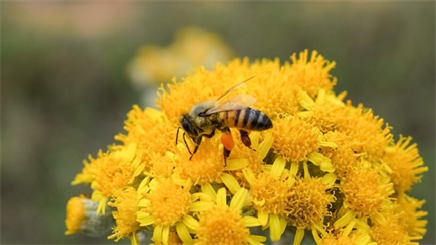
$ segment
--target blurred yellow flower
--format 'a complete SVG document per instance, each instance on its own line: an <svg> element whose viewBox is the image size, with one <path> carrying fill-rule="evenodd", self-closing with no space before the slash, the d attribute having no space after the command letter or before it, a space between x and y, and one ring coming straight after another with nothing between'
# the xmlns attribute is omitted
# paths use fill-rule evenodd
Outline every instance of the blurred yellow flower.
<svg viewBox="0 0 436 245"><path fill-rule="evenodd" d="M92 199L97 208L92 209L95 217L103 216L107 201L116 211L112 212L116 225L110 238L129 237L133 244L140 243L137 233L152 233L155 244L262 244L267 238L254 234L252 227L260 226L263 230L268 229L271 241L279 241L289 226L295 227L294 244L299 245L308 229L317 244L412 244L426 233L426 212L420 209L425 201L412 198L407 193L429 168L424 166L416 146L409 137L402 137L396 143L389 126L369 109L361 105L353 106L351 101L343 101L347 92L337 94L332 90L338 80L329 73L336 63L326 60L314 50L310 55L307 50L291 57L291 61L280 65L280 60L258 60L250 63L248 59L235 59L226 65L216 63L210 71L198 66L180 84L176 80L160 88L157 109L133 107L125 123L126 134L119 134L114 138L123 144L110 146L108 151L86 161L84 169L72 183L88 183L93 191ZM229 93L229 99L239 94L252 95L257 101L252 107L263 112L272 120L273 128L248 134L252 147L246 147L247 137L231 127L231 136L235 146L225 162L223 154L224 147L218 130L212 138L203 137L195 154L191 154L196 145L181 127L180 116L189 112L194 105L209 100L215 100L234 85L251 77L247 84ZM67 234L82 232L83 208L79 199L72 199L67 206ZM157 67L177 76L172 65Z"/></svg>
<svg viewBox="0 0 436 245"><path fill-rule="evenodd" d="M194 67L202 66L209 70L212 69L213 65L218 62L227 62L233 55L231 49L223 42L219 36L196 27L188 27L180 30L177 34L173 43L166 48L162 48L150 45L145 46L140 49L135 57L130 63L128 67L128 73L134 84L153 84L168 83L175 77L182 77Z"/></svg>

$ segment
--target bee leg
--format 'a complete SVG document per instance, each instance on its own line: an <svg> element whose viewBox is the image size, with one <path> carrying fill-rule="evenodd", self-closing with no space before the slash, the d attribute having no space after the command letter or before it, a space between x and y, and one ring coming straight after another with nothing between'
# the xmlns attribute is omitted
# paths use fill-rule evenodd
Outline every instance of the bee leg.
<svg viewBox="0 0 436 245"><path fill-rule="evenodd" d="M187 148L189 153L192 155L192 154L186 141L185 133L183 133L183 139L185 144Z"/></svg>
<svg viewBox="0 0 436 245"><path fill-rule="evenodd" d="M226 167L226 163L227 165L226 161L229 156L231 152L231 150L229 150L224 147L223 149L224 161L225 165L223 166Z"/></svg>
<svg viewBox="0 0 436 245"><path fill-rule="evenodd" d="M215 134L215 130L213 130L212 133L211 133L208 135L202 135L208 138L212 138Z"/></svg>
<svg viewBox="0 0 436 245"><path fill-rule="evenodd" d="M240 130L241 139L244 145L251 149L251 141L248 135L249 135L247 131L240 129L239 132Z"/></svg>
<svg viewBox="0 0 436 245"><path fill-rule="evenodd" d="M221 137L221 140L223 144L223 152L225 167L226 165L226 161L230 154L234 146L233 138L229 128L227 127L224 128L220 130L223 132L223 133Z"/></svg>

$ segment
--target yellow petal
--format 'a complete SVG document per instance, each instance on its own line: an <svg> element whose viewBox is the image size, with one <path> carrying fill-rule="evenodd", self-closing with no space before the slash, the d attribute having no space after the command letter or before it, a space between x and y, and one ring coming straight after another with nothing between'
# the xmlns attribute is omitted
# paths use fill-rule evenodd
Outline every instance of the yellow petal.
<svg viewBox="0 0 436 245"><path fill-rule="evenodd" d="M140 224L140 226L145 226L152 225L155 221L153 217L153 216L148 213L139 211L139 212L136 213L137 216L136 219Z"/></svg>
<svg viewBox="0 0 436 245"><path fill-rule="evenodd" d="M194 218L190 215L185 215L182 222L183 222L184 225L191 230L195 231L199 226L199 222Z"/></svg>
<svg viewBox="0 0 436 245"><path fill-rule="evenodd" d="M310 174L308 170L307 162L305 160L303 163L304 174L304 178L310 178Z"/></svg>
<svg viewBox="0 0 436 245"><path fill-rule="evenodd" d="M217 205L221 206L225 206L227 205L227 201L226 190L223 186L223 188L218 189L216 201Z"/></svg>
<svg viewBox="0 0 436 245"><path fill-rule="evenodd" d="M322 244L321 242L322 240L318 234L317 229L315 227L311 227L312 235L317 245L318 244Z"/></svg>
<svg viewBox="0 0 436 245"><path fill-rule="evenodd" d="M170 230L170 226L166 225L168 226L164 226L164 228L162 232L162 240L164 245L168 245L169 235Z"/></svg>
<svg viewBox="0 0 436 245"><path fill-rule="evenodd" d="M258 149L259 138L260 136L260 132L254 131L252 131L249 136L252 143L251 147L254 149Z"/></svg>
<svg viewBox="0 0 436 245"><path fill-rule="evenodd" d="M301 106L305 109L309 110L315 106L315 102L312 99L307 93L306 91L302 90L300 90L298 94L298 99Z"/></svg>
<svg viewBox="0 0 436 245"><path fill-rule="evenodd" d="M252 185L255 183L256 179L251 169L249 168L244 168L242 171L244 175L244 176L251 186Z"/></svg>
<svg viewBox="0 0 436 245"><path fill-rule="evenodd" d="M244 188L240 188L235 194L231 200L230 205L230 207L236 210L241 210L242 207L247 196L248 192L248 190Z"/></svg>
<svg viewBox="0 0 436 245"><path fill-rule="evenodd" d="M176 226L176 230L179 237L183 242L185 244L193 244L193 240L188 230L187 226L183 223L177 223Z"/></svg>
<svg viewBox="0 0 436 245"><path fill-rule="evenodd" d="M308 160L314 164L314 165L319 166L320 166L320 164L324 161L328 159L327 157L326 157L322 154L317 152L313 152L308 155Z"/></svg>
<svg viewBox="0 0 436 245"><path fill-rule="evenodd" d="M267 133L269 134L266 134L264 139L260 145L257 152L258 152L259 156L263 159L265 158L271 147L273 143L274 139L271 133Z"/></svg>
<svg viewBox="0 0 436 245"><path fill-rule="evenodd" d="M276 241L280 240L281 234L281 229L280 222L279 218L277 214L270 214L270 237L272 241Z"/></svg>
<svg viewBox="0 0 436 245"><path fill-rule="evenodd" d="M280 229L281 227L280 234L282 235L285 231L287 226L287 222L284 216L280 216Z"/></svg>
<svg viewBox="0 0 436 245"><path fill-rule="evenodd" d="M261 226L260 222L259 222L258 218L256 218L252 216L244 216L242 219L245 226L248 227L252 227Z"/></svg>
<svg viewBox="0 0 436 245"><path fill-rule="evenodd" d="M231 160L227 160L227 163L225 168L223 169L227 171L232 171L242 169L246 167L249 163L248 159L233 159Z"/></svg>
<svg viewBox="0 0 436 245"><path fill-rule="evenodd" d="M354 220L350 222L344 230L343 233L344 236L348 236L356 223L356 221Z"/></svg>
<svg viewBox="0 0 436 245"><path fill-rule="evenodd" d="M216 201L216 194L217 196L216 192L212 186L209 182L204 183L206 184L201 185L201 188L202 192L203 192L209 195L212 199L212 200Z"/></svg>
<svg viewBox="0 0 436 245"><path fill-rule="evenodd" d="M261 211L259 212L258 213L258 217L259 221L262 226L266 226L267 222L268 222L269 214L269 213L265 211Z"/></svg>
<svg viewBox="0 0 436 245"><path fill-rule="evenodd" d="M241 188L238 182L232 175L225 173L224 172L221 176L221 178L224 183L231 193L234 194Z"/></svg>
<svg viewBox="0 0 436 245"><path fill-rule="evenodd" d="M273 164L271 171L272 176L273 174L274 179L278 179L281 175L284 169L286 164L286 160L280 157L277 157Z"/></svg>
<svg viewBox="0 0 436 245"><path fill-rule="evenodd" d="M202 201L198 201L191 204L189 208L190 211L195 212L204 211L212 207L213 206L213 202Z"/></svg>
<svg viewBox="0 0 436 245"><path fill-rule="evenodd" d="M291 170L290 168L289 173L290 175L295 177L296 175L297 177L298 169L300 166L301 165L297 162L292 162L291 165Z"/></svg>
<svg viewBox="0 0 436 245"><path fill-rule="evenodd" d="M300 245L302 240L304 236L304 229L297 228L294 238L294 240L293 245Z"/></svg>
<svg viewBox="0 0 436 245"><path fill-rule="evenodd" d="M371 216L371 220L375 220L378 223L382 225L385 225L387 222L385 218L381 213L378 212L376 213L375 214Z"/></svg>
<svg viewBox="0 0 436 245"><path fill-rule="evenodd" d="M343 216L334 223L334 226L339 227L343 227L350 223L350 222L354 220L355 216L354 212L352 210L348 210L345 214L344 216Z"/></svg>
<svg viewBox="0 0 436 245"><path fill-rule="evenodd" d="M332 173L329 173L325 175L322 178L322 183L330 187L332 187L334 184L337 178L336 174Z"/></svg>
<svg viewBox="0 0 436 245"><path fill-rule="evenodd" d="M330 159L326 161L324 161L320 164L320 168L322 171L331 173L335 171L335 167L332 164Z"/></svg>
<svg viewBox="0 0 436 245"><path fill-rule="evenodd" d="M262 236L254 235L250 235L248 239L249 240L247 240L250 245L263 245L263 241L264 242L266 241L266 237Z"/></svg>
<svg viewBox="0 0 436 245"><path fill-rule="evenodd" d="M156 242L162 242L162 235L163 227L162 225L158 225L154 228L152 240Z"/></svg>

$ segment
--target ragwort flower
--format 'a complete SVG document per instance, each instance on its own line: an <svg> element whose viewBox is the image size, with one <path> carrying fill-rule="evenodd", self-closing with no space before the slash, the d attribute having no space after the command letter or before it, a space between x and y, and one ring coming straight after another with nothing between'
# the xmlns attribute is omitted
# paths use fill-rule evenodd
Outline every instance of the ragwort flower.
<svg viewBox="0 0 436 245"><path fill-rule="evenodd" d="M344 102L346 91L337 95L332 89L338 80L329 73L336 63L326 60L315 51L310 56L307 50L291 57L291 61L280 65L280 60L260 60L250 63L248 59L236 59L225 65L217 63L210 72L202 67L197 68L181 82L174 82L161 87L156 104L159 110L134 106L125 123L127 133L115 136L123 144L110 146L107 152L100 152L96 159L90 158L72 184L87 183L93 190L93 200L99 205L94 215L103 215L107 203L117 209L111 213L116 222L111 238L129 237L134 245L139 243L137 233L142 232L153 234L152 240L157 244L262 244L267 238L253 234L251 227L261 226L263 230L268 229L271 240L278 241L289 226L295 227L294 245L300 244L307 229L318 244L412 244L426 233L426 212L421 210L424 200L419 201L406 194L427 170L412 139L402 137L395 144L389 126L364 105L353 106L351 101ZM216 130L215 136L203 137L196 152L192 154L196 145L180 123L180 116L189 112L194 105L209 100L216 100L231 87L250 77L254 77L227 95L228 100L240 94L251 95L257 100L251 107L261 111L271 119L273 127L267 130L247 132L252 145L247 147L247 135L230 126L231 134L225 135L234 142L223 144L221 131ZM77 198L68 203L67 234L83 231L83 206ZM234 148L225 161L223 155L224 145Z"/></svg>

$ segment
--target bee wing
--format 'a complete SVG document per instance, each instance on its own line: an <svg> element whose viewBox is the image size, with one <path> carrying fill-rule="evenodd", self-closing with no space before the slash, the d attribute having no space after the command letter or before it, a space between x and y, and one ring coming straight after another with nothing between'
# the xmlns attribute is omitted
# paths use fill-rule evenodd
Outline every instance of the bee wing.
<svg viewBox="0 0 436 245"><path fill-rule="evenodd" d="M253 77L251 77L242 82L239 83L235 85L222 94L217 100L218 101L225 97L230 91L231 93L231 91L243 86L247 81L255 77L254 75Z"/></svg>
<svg viewBox="0 0 436 245"><path fill-rule="evenodd" d="M249 95L239 95L221 104L217 105L217 106L206 111L205 114L206 116L209 115L225 111L240 110L244 108L248 107L254 104L255 104L256 100L253 96Z"/></svg>

